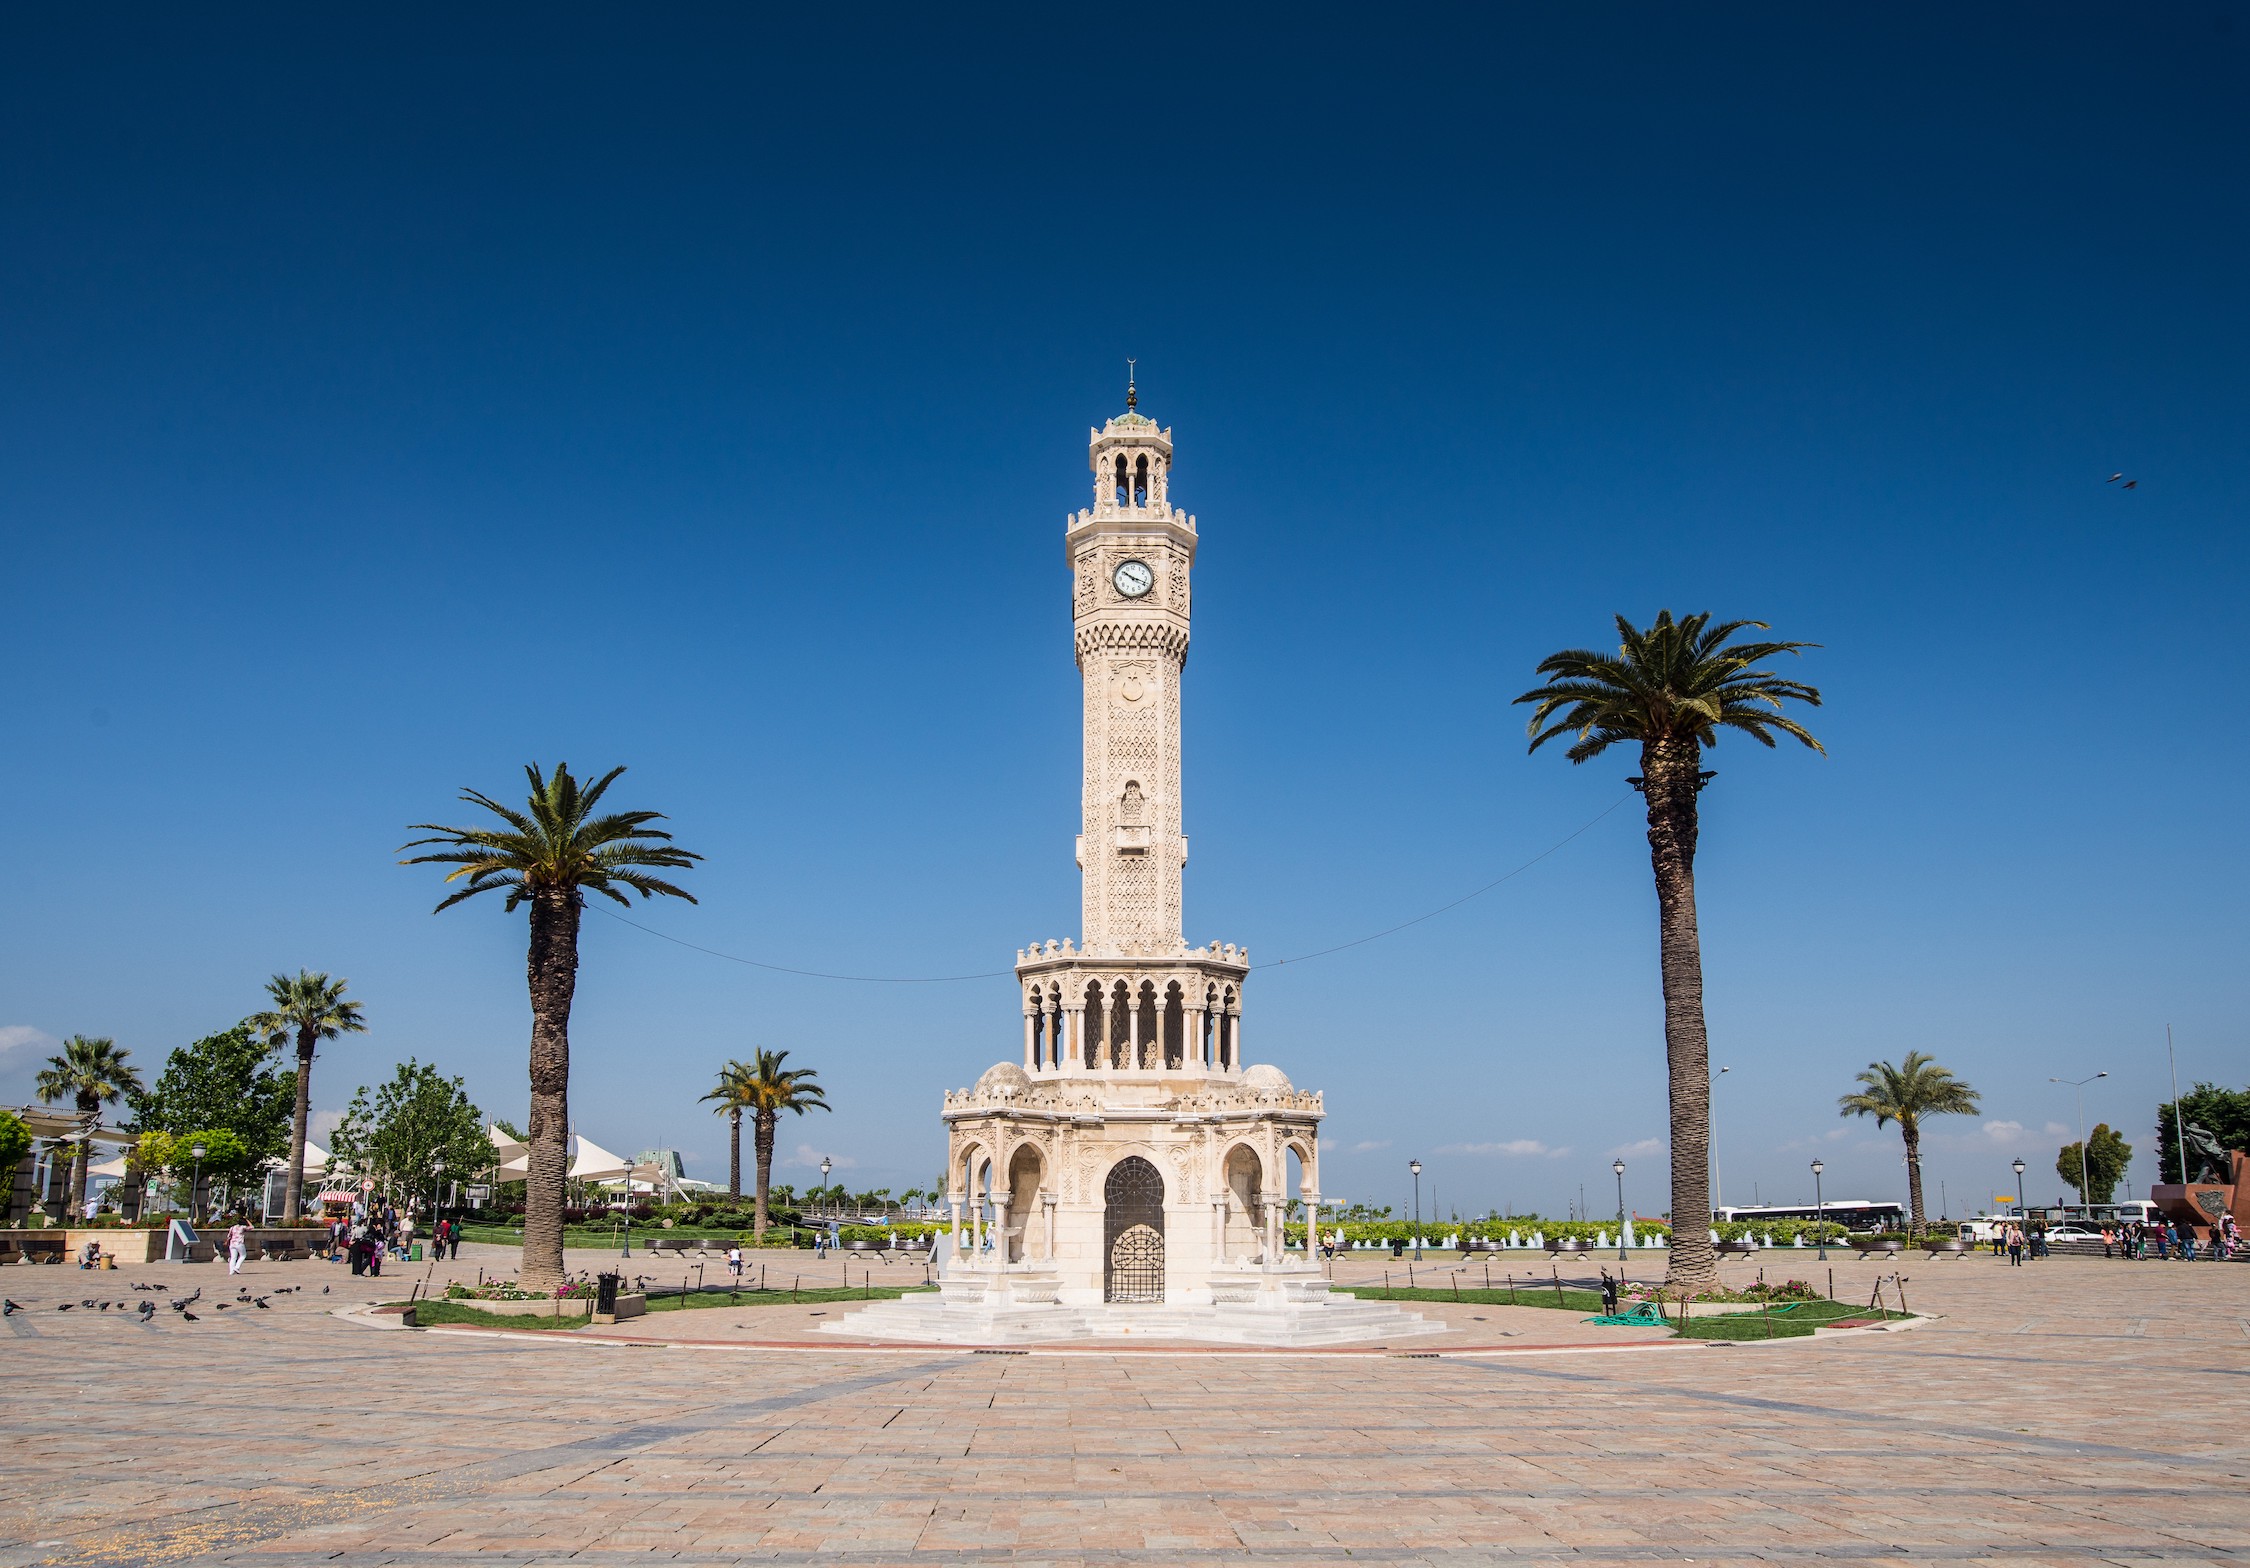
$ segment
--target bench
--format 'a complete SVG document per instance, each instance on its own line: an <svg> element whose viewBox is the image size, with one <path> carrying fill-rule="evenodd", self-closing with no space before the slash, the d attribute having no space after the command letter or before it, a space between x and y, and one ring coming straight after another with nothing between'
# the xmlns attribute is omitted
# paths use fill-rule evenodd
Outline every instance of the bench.
<svg viewBox="0 0 2250 1568"><path fill-rule="evenodd" d="M1921 1243L1923 1250L1933 1259L1940 1256L1958 1257L1967 1255L1972 1249L1971 1245L1955 1239L1928 1239Z"/></svg>
<svg viewBox="0 0 2250 1568"><path fill-rule="evenodd" d="M1902 1244L1896 1240L1850 1237L1843 1244L1856 1251L1862 1261L1873 1255L1898 1256L1902 1249Z"/></svg>
<svg viewBox="0 0 2250 1568"><path fill-rule="evenodd" d="M20 1260L26 1264L40 1263L59 1264L63 1262L66 1254L65 1238L60 1235L50 1237L23 1237L18 1242Z"/></svg>
<svg viewBox="0 0 2250 1568"><path fill-rule="evenodd" d="M294 1241L280 1240L263 1243L261 1247L262 1261L277 1262L297 1261L310 1256L309 1251Z"/></svg>

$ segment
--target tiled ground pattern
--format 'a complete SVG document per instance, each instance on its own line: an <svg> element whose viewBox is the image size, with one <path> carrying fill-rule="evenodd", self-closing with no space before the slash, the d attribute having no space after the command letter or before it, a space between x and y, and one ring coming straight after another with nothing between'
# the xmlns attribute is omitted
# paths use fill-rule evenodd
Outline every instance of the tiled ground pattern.
<svg viewBox="0 0 2250 1568"><path fill-rule="evenodd" d="M309 1279L311 1290L219 1314L223 1271L153 1267L97 1277L54 1268L0 1268L0 1290L27 1308L1 1322L0 1565L626 1563L1459 1565L1516 1562L2234 1563L2250 1560L2250 1267L2053 1260L2017 1271L1982 1259L1901 1265L1914 1307L1944 1316L1914 1331L1764 1345L1524 1353L1556 1315L1494 1308L1485 1332L1523 1330L1502 1349L1469 1355L1128 1353L984 1355L942 1350L683 1348L376 1330L329 1315L355 1283L333 1266L252 1265L254 1288ZM197 1322L53 1308L147 1279L206 1291ZM1837 1263L1838 1294L1866 1299L1877 1265Z"/></svg>

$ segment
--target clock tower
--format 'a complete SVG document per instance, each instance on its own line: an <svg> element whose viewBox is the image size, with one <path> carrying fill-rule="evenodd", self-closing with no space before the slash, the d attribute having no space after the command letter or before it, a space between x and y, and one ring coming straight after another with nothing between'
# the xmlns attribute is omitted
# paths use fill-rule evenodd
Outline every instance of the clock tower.
<svg viewBox="0 0 2250 1568"><path fill-rule="evenodd" d="M1167 498L1172 434L1137 411L1137 392L1129 386L1126 412L1089 434L1095 503L1068 523L1064 546L1073 577L1074 652L1084 693L1082 831L1076 845L1083 875L1083 950L1103 956L1171 956L1183 948L1182 878L1188 850L1181 814L1180 680L1189 645L1191 572L1197 540L1195 518L1173 510Z"/></svg>
<svg viewBox="0 0 2250 1568"><path fill-rule="evenodd" d="M1329 1299L1316 1261L1284 1245L1291 1209L1316 1218L1322 1095L1298 1090L1276 1065L1246 1062L1241 1027L1249 952L1233 943L1186 944L1181 886L1187 854L1181 791L1181 679L1188 649L1197 521L1170 504L1171 432L1140 413L1129 382L1125 411L1089 434L1094 503L1065 517L1074 659L1082 677L1082 941L1043 939L1017 951L1023 1053L944 1097L952 1249L935 1296L917 1294L830 1322L831 1332L982 1345L1119 1333L1271 1344L1323 1344L1444 1330L1385 1305Z"/></svg>

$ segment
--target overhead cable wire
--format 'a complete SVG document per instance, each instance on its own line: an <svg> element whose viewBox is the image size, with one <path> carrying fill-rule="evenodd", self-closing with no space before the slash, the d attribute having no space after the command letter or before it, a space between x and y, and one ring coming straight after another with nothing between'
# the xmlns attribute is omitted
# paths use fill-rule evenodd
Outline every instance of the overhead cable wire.
<svg viewBox="0 0 2250 1568"><path fill-rule="evenodd" d="M1251 966L1254 971L1302 963L1370 943L1435 918L1476 899L1527 872L1597 826L1633 796L1627 792L1568 835L1497 878L1430 911L1368 935L1336 945ZM1013 976L1013 969L944 976L912 977L855 975L811 970L752 959L694 944L590 903L588 907L626 926L690 950L737 964L783 974L841 982L910 985L952 983Z"/></svg>

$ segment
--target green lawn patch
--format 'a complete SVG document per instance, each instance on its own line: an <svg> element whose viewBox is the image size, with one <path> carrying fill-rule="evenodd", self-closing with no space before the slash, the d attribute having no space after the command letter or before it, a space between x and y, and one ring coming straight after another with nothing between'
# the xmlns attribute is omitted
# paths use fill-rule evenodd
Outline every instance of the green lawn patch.
<svg viewBox="0 0 2250 1568"><path fill-rule="evenodd" d="M936 1289L932 1286L917 1285L909 1287L808 1287L793 1291L789 1289L732 1289L709 1286L683 1294L675 1291L651 1292L647 1303L649 1312L690 1310L717 1307L754 1307L890 1300L912 1293Z"/></svg>
<svg viewBox="0 0 2250 1568"><path fill-rule="evenodd" d="M1798 1303L1785 1313L1777 1306L1770 1316L1752 1307L1738 1313L1688 1319L1677 1331L1678 1337L1703 1340L1749 1340L1810 1336L1816 1328L1832 1326L1846 1320L1869 1321L1891 1320L1907 1316L1903 1313L1858 1307L1846 1303L1817 1300Z"/></svg>
<svg viewBox="0 0 2250 1568"><path fill-rule="evenodd" d="M1388 1288L1379 1283L1337 1284L1336 1290L1367 1301L1382 1300L1432 1302L1456 1302L1494 1306L1509 1305L1575 1311L1587 1316L1603 1311L1600 1293L1564 1287L1559 1294L1551 1282L1542 1284L1525 1281L1510 1289L1505 1287L1485 1288Z"/></svg>
<svg viewBox="0 0 2250 1568"><path fill-rule="evenodd" d="M584 1315L560 1317L498 1314L480 1310L468 1302L426 1298L414 1303L415 1325L424 1327L440 1324L459 1324L516 1330L556 1332L585 1327L589 1320Z"/></svg>

